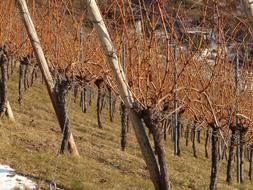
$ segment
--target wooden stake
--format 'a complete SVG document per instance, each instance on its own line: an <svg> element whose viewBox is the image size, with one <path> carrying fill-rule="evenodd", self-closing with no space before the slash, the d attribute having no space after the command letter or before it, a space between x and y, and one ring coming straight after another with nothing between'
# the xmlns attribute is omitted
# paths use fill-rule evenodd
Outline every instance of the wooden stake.
<svg viewBox="0 0 253 190"><path fill-rule="evenodd" d="M7 103L7 111L6 109L7 113L7 114L10 120L14 122L15 122L15 120L10 104L8 100Z"/></svg>
<svg viewBox="0 0 253 190"><path fill-rule="evenodd" d="M91 15L94 20L94 25L96 29L102 46L105 54L108 60L110 67L114 74L118 89L119 89L119 93L127 109L129 109L129 115L132 122L136 137L138 142L149 171L151 179L154 185L156 190L161 190L160 181L160 175L157 163L152 149L146 133L143 124L141 120L134 109L134 101L130 90L127 84L127 81L125 75L119 62L112 42L107 29L101 15L98 7L95 0L85 0L86 3Z"/></svg>
<svg viewBox="0 0 253 190"><path fill-rule="evenodd" d="M30 40L35 54L37 59L38 64L42 73L47 89L49 95L54 109L59 123L62 131L64 126L64 122L61 117L60 111L57 105L56 96L54 90L54 84L53 79L49 70L49 68L42 49L39 38L36 31L32 20L25 0L16 0L17 3L20 10L20 13L27 31ZM77 150L73 136L70 131L70 137L68 141L69 149L69 150L72 155L79 156L79 154Z"/></svg>

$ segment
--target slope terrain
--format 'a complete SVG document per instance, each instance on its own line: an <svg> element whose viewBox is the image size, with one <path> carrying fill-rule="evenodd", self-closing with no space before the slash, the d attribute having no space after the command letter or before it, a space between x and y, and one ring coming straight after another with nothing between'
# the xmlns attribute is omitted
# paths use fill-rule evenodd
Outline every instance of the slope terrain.
<svg viewBox="0 0 253 190"><path fill-rule="evenodd" d="M115 121L111 124L107 109L103 110L102 120L104 128L100 130L97 126L96 120L95 105L96 94L93 95L94 99L87 113L82 113L78 103L73 102L72 91L69 96L69 112L71 120L72 131L81 155L80 159L74 158L67 154L61 156L57 156L60 147L61 135L46 89L38 78L33 87L28 89L24 94L24 103L20 106L18 103L18 76L17 72L10 76L9 85L9 99L16 119L16 123L12 123L5 118L0 120L0 164L9 165L20 173L28 176L37 181L39 189L48 189L48 182L53 179L62 189L85 190L128 190L149 190L153 189L146 167L136 141L132 127L128 135L128 146L126 151L122 152L120 146L120 120L118 106L115 116ZM175 190L189 189L204 190L209 188L210 168L210 159L204 158L204 141L197 145L197 152L198 158L193 157L190 143L186 148L185 143L182 139L182 155L178 157L173 156L171 140L166 141L169 176ZM233 186L227 186L225 181L226 177L226 162L220 162L220 166L218 188L224 190L238 189L245 190L253 190L253 183L248 181L247 176L243 185L234 184ZM245 160L245 177L247 174L248 162Z"/></svg>

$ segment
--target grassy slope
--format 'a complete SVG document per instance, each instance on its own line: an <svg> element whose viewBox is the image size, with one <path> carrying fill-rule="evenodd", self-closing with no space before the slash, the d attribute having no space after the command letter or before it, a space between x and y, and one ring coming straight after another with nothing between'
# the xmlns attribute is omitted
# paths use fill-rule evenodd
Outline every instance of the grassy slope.
<svg viewBox="0 0 253 190"><path fill-rule="evenodd" d="M79 106L70 101L70 113L72 128L81 156L80 160L73 158L68 155L57 157L61 135L45 88L38 80L31 89L24 93L24 105L20 107L17 102L18 91L17 90L18 84L16 80L17 76L12 76L9 83L10 97L10 102L16 118L16 123L14 124L5 119L0 121L0 163L10 165L18 171L22 173L27 174L45 179L55 179L57 183L62 184L66 187L74 190L83 189L87 190L106 189L139 189L153 189L152 185L148 177L147 171L139 150L132 129L129 135L129 145L126 152L120 151L120 134L119 113L117 113L114 123L110 123L108 117L106 110L104 110L103 121L104 129L98 129L96 122L94 102L86 114L81 113ZM190 147L182 147L182 157L174 157L172 153L170 140L166 143L168 155L168 163L170 178L173 184L174 189L208 189L210 170L210 161L204 158L204 147L200 144L197 145L199 158L193 158ZM223 190L238 189L253 189L253 183L247 180L243 186L235 185L231 187L225 185L225 162L220 165L219 183L218 187Z"/></svg>

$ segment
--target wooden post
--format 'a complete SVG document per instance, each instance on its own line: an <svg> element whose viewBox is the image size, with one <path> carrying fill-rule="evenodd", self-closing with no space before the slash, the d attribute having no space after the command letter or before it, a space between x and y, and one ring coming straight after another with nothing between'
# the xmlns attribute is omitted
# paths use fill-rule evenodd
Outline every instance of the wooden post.
<svg viewBox="0 0 253 190"><path fill-rule="evenodd" d="M240 139L241 127L239 118L237 114L239 113L240 107L238 99L239 95L240 97L241 81L241 76L239 62L239 56L240 52L237 52L236 58L235 69L235 86L236 90L235 94L237 98L235 103L236 109L235 107L236 116L236 120L237 138L236 154L237 162L237 182L240 183L241 183L241 168L240 166L242 161L240 156L241 152Z"/></svg>
<svg viewBox="0 0 253 190"><path fill-rule="evenodd" d="M8 100L7 102L7 114L9 118L12 122L15 122L15 120L10 104Z"/></svg>
<svg viewBox="0 0 253 190"><path fill-rule="evenodd" d="M178 120L178 113L179 112L175 111L172 115L173 120L172 118L173 125L172 129L173 131L173 135L174 151L174 155L180 156L180 134L179 136L180 130L180 126ZM173 80L174 85L173 94L173 109L175 110L177 110L178 105L177 104L177 63L176 48L176 44L174 44L173 47L174 53L174 57Z"/></svg>
<svg viewBox="0 0 253 190"><path fill-rule="evenodd" d="M54 109L59 123L62 131L63 131L64 123L62 120L59 108L58 108L55 94L54 89L54 84L53 79L49 70L49 68L46 60L36 31L32 20L25 0L16 0L17 3L20 10L20 13L27 31L30 40L35 54L37 59L38 64L42 73L44 80L45 78L45 83ZM77 150L73 136L70 131L70 137L68 141L69 149L72 155L79 156L78 150Z"/></svg>
<svg viewBox="0 0 253 190"><path fill-rule="evenodd" d="M132 122L136 137L138 142L149 171L151 179L154 185L156 190L161 190L160 183L160 175L157 163L152 149L146 133L143 124L141 120L134 109L134 101L130 90L127 84L126 78L121 66L119 63L117 56L110 37L107 29L103 20L99 9L97 5L95 0L83 0L87 3L87 7L89 10L91 15L94 20L94 25L96 29L102 46L105 54L108 60L111 70L113 71L117 86L119 90L119 93L127 109L129 109L129 115Z"/></svg>

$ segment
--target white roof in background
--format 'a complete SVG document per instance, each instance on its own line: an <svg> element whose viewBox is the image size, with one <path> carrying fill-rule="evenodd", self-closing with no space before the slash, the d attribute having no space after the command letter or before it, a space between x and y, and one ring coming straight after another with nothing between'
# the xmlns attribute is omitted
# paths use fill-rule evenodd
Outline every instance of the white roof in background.
<svg viewBox="0 0 253 190"><path fill-rule="evenodd" d="M189 28L187 29L187 33L198 33L209 34L213 31L210 29L203 29L199 27L195 27L197 28Z"/></svg>

